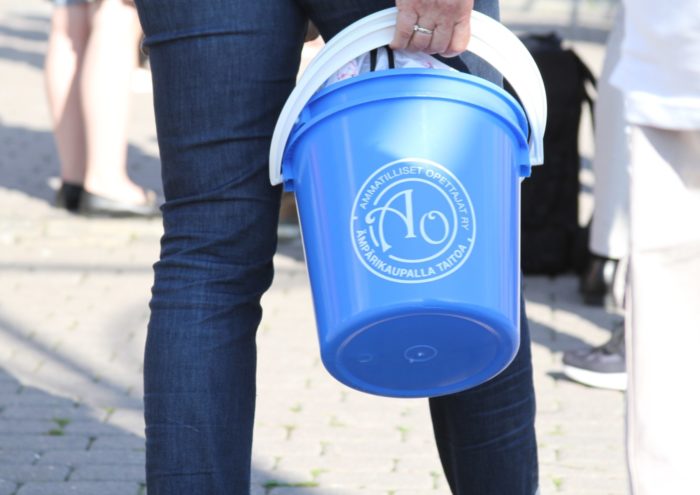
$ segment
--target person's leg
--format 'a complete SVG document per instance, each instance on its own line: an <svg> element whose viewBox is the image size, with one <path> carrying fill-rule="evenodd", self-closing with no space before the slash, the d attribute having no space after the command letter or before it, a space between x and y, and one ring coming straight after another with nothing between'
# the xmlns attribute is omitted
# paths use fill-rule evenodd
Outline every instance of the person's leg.
<svg viewBox="0 0 700 495"><path fill-rule="evenodd" d="M144 367L147 487L149 495L244 495L249 493L255 392L255 333L261 317L260 297L271 284L280 190L268 182L268 157L270 138L279 112L296 79L306 20L294 2L155 0L136 1L150 55L165 198L163 209L164 232L160 260L156 265Z"/></svg>
<svg viewBox="0 0 700 495"><path fill-rule="evenodd" d="M79 185L83 184L86 157L85 148L85 138L79 89L80 85L80 73L90 28L90 12L88 3L54 6L45 65L45 75L48 99L60 164L60 176L64 183Z"/></svg>
<svg viewBox="0 0 700 495"><path fill-rule="evenodd" d="M81 89L87 148L86 170L84 186L87 191L97 195L129 203L138 204L146 201L143 189L132 182L127 175L127 128L132 74L138 63L138 46L141 30L135 8L123 0L99 0L94 6L89 40L82 72Z"/></svg>
<svg viewBox="0 0 700 495"><path fill-rule="evenodd" d="M627 141L625 131L623 93L609 82L610 76L619 59L624 28L622 8L618 14L607 42L605 59L601 75L598 81L598 94L595 110L595 138L596 148L592 166L596 182L594 190L595 198L591 229L590 248L593 253L605 258L619 260L627 256L629 246L628 231L629 186Z"/></svg>
<svg viewBox="0 0 700 495"><path fill-rule="evenodd" d="M533 387L529 332L524 310L521 314L521 345L517 356L505 371L485 384L460 393L430 399L430 407L437 446L447 480L454 495L534 495L538 488L538 470L537 449L534 425L535 413L535 396Z"/></svg>
<svg viewBox="0 0 700 495"><path fill-rule="evenodd" d="M624 28L622 7L620 8L612 30L608 38L604 63L601 75L598 80L598 95L595 107L595 154L592 167L595 179L594 205L589 246L592 256L579 281L579 291L585 305L604 306L610 310L620 310L623 306L626 278L629 243L629 162L624 113L624 100L622 92L611 84L609 80L612 72L619 61ZM610 339L601 345L569 350L563 354L563 373L570 379L592 387L620 390L625 390L627 386L624 321L621 319L612 326Z"/></svg>
<svg viewBox="0 0 700 495"><path fill-rule="evenodd" d="M697 493L697 448L700 443L700 393L697 382L700 372L697 355L700 344L700 155L700 131L679 132L632 126L630 132L631 171L630 246L630 292L628 301L627 358L629 381L627 397L627 454L631 486L633 495L654 495L662 493Z"/></svg>
<svg viewBox="0 0 700 495"><path fill-rule="evenodd" d="M598 93L595 108L595 152L592 164L595 179L594 196L594 208L591 224L589 247L592 253L591 259L580 279L579 289L585 304L613 308L622 308L629 243L629 221L628 216L629 188L627 140L625 135L624 104L622 92L611 84L609 79L620 57L621 45L624 33L623 10L621 6L607 41L604 64L597 86ZM598 374L604 382L607 372L604 364L598 369L598 361L595 354L588 357L590 364L576 363L576 359L571 360L573 366L581 365L584 371ZM624 374L624 355L618 372Z"/></svg>

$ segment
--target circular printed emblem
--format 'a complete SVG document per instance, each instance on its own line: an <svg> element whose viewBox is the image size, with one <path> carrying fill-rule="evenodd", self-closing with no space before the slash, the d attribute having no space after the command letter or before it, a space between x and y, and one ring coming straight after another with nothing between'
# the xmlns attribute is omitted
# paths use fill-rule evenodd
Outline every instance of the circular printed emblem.
<svg viewBox="0 0 700 495"><path fill-rule="evenodd" d="M362 263L372 273L384 279L399 283L422 283L441 279L453 273L462 266L469 256L475 242L476 226L473 206L466 190L459 180L443 166L427 160L415 158L405 158L385 165L374 172L361 187L354 201L350 227L355 252Z"/></svg>

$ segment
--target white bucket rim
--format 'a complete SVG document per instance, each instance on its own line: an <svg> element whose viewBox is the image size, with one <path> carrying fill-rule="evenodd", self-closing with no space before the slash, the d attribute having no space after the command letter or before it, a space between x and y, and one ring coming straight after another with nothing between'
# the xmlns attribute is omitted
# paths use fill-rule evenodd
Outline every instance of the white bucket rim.
<svg viewBox="0 0 700 495"><path fill-rule="evenodd" d="M366 52L389 44L393 38L398 9L393 7L372 14L348 26L329 41L310 63L287 100L276 123L272 138L269 159L270 184L277 185L283 182L282 161L287 142L294 126L305 105L328 78L350 61ZM521 100L530 126L530 138L529 142L531 165L543 164L543 139L547 115L546 93L539 70L529 51L513 33L499 22L474 10L471 19L471 34L469 50L489 63L507 79Z"/></svg>

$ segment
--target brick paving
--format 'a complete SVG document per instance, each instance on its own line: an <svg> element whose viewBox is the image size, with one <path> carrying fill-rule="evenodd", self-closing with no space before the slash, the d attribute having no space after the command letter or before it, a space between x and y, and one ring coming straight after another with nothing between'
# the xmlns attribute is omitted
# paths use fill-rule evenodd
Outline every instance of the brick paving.
<svg viewBox="0 0 700 495"><path fill-rule="evenodd" d="M84 219L50 207L58 165L51 134L41 74L50 6L42 0L4 0L0 5L0 495L141 495L145 493L141 371L152 263L157 259L160 220ZM259 333L259 394L254 450L253 495L402 495L449 494L432 440L426 401L386 399L358 393L337 383L323 370L318 354L308 283L299 243L283 244L276 258L277 279L263 301L265 314ZM561 378L561 352L588 343L603 342L618 315L581 305L573 276L556 278L527 277L525 291L532 328L538 407L538 423L542 494L619 495L626 493L623 447L623 394L585 388ZM603 34L609 25L609 3L565 1L504 1L504 19L513 26L527 29L557 26L574 39L583 56L597 69L601 63ZM137 181L159 191L159 169L150 94L134 94L130 143L130 169Z"/></svg>

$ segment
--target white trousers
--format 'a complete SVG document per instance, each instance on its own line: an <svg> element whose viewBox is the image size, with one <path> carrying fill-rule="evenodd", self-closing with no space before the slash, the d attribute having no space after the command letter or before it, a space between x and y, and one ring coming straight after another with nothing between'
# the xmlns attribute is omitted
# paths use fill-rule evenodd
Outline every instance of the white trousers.
<svg viewBox="0 0 700 495"><path fill-rule="evenodd" d="M671 131L631 125L628 129L631 180L630 199L630 280L626 324L628 384L627 401L627 452L631 491L635 495L700 494L698 471L700 467L700 131Z"/></svg>
<svg viewBox="0 0 700 495"><path fill-rule="evenodd" d="M620 57L624 27L622 7L620 8L607 42L605 59L598 83L598 94L595 109L595 152L592 165L595 179L594 194L594 207L589 246L593 253L609 258L618 259L627 258L629 242L628 210L629 204L628 145L625 132L626 124L624 116L624 98L622 92L609 83L610 76Z"/></svg>

